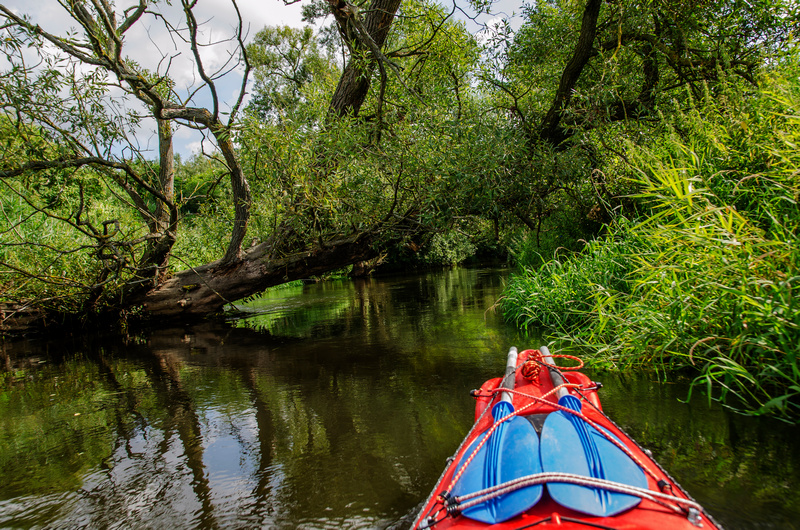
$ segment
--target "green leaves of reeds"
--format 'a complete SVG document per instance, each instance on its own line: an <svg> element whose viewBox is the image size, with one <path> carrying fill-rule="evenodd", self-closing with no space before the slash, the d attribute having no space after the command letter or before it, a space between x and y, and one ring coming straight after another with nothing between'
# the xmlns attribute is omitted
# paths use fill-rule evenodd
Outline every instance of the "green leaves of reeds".
<svg viewBox="0 0 800 530"><path fill-rule="evenodd" d="M580 256L555 258L549 261L542 259L538 264L526 264L519 273L511 277L503 295L502 306L508 319L513 321L524 329L537 328L547 328L559 331L566 331L586 325L593 317L592 310L595 298L600 298L612 291L624 291L628 288L625 279L630 263L618 258L635 253L635 248L624 248L631 245L631 240L621 233L616 237L610 236L602 241L590 241Z"/></svg>
<svg viewBox="0 0 800 530"><path fill-rule="evenodd" d="M629 146L631 160L635 160L636 200L647 214L636 221L617 220L604 239L588 243L581 254L564 261L551 261L537 267L527 267L511 280L503 298L506 315L523 327L542 326L552 329L559 337L596 354L596 363L626 369L650 369L662 374L683 371L694 375L693 387L737 410L755 414L769 414L793 421L800 421L800 370L797 363L797 350L800 345L800 237L797 232L800 221L800 92L784 88L787 82L774 78L767 87L749 95L730 90L725 97L710 98L672 119L676 127L668 127L652 147Z"/></svg>

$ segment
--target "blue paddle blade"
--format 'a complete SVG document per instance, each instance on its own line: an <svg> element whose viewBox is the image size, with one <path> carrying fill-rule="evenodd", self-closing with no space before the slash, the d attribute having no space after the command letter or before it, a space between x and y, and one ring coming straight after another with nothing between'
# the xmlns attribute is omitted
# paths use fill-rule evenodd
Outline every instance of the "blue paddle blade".
<svg viewBox="0 0 800 530"><path fill-rule="evenodd" d="M539 455L539 438L529 420L516 416L500 424L481 448L465 470L451 493L456 496L468 494L518 478L542 471ZM542 496L544 486L536 485L511 492L464 510L461 514L472 519L489 524L499 523L512 518L536 504ZM497 420L514 410L509 403L500 402L493 407L492 414ZM478 437L469 447L456 468L460 469L464 462L473 452L483 437Z"/></svg>
<svg viewBox="0 0 800 530"><path fill-rule="evenodd" d="M597 430L575 415L559 410L548 415L541 432L540 451L542 466L545 472L560 472L608 480L636 487L647 488L647 479L642 469L623 451ZM639 497L613 492L602 489L563 483L549 483L547 487L552 498L562 506L593 516L613 516L636 506L641 501ZM567 395L559 399L559 404L577 411L581 411L581 403L576 397Z"/></svg>

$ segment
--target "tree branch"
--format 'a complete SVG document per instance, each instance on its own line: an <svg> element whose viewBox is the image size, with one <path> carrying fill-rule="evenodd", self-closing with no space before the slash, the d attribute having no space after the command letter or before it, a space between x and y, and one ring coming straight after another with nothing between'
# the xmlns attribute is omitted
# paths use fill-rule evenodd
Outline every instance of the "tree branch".
<svg viewBox="0 0 800 530"><path fill-rule="evenodd" d="M540 126L538 136L553 145L557 145L564 141L568 136L561 126L564 110L569 103L575 86L585 66L593 55L593 47L597 32L597 23L600 10L603 0L588 0L584 9L579 37L571 58L564 69L553 101Z"/></svg>

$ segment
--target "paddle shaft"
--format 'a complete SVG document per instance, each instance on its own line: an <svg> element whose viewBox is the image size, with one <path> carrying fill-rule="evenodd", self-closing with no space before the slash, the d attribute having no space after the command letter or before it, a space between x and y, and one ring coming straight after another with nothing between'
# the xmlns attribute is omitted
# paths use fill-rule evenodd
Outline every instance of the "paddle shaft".
<svg viewBox="0 0 800 530"><path fill-rule="evenodd" d="M501 385L502 388L513 390L515 385L515 375L518 353L517 348L512 346L509 351L507 358L507 363L505 373ZM502 392L500 401L511 403L512 397L509 392Z"/></svg>
<svg viewBox="0 0 800 530"><path fill-rule="evenodd" d="M541 346L540 349L543 361L548 365L548 369L553 386L557 387L566 383L566 380L556 368L554 361L549 350L546 346ZM560 399L564 396L569 394L569 392L566 388L562 388L557 391L557 398Z"/></svg>

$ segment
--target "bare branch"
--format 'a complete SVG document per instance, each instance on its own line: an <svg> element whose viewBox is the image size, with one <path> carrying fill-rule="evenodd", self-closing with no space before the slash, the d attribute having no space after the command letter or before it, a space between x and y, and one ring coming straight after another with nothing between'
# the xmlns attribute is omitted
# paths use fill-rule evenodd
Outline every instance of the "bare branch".
<svg viewBox="0 0 800 530"><path fill-rule="evenodd" d="M197 71L210 90L213 103L212 117L215 122L219 120L219 99L214 81L205 71L205 67L199 52L198 35L199 26L192 10L197 1L180 0L184 9L185 19L189 28L190 36L190 45L196 64Z"/></svg>
<svg viewBox="0 0 800 530"><path fill-rule="evenodd" d="M236 36L241 55L241 60L244 62L245 70L243 75L238 97L236 102L232 108L229 118L229 126L233 124L236 116L243 102L246 92L247 85L251 68L247 51L244 41L245 37L243 34L243 20L236 0L231 0L236 12L238 22Z"/></svg>
<svg viewBox="0 0 800 530"><path fill-rule="evenodd" d="M120 35L125 33L135 23L136 23L145 11L147 5L146 0L140 0L138 6L129 8L123 13L127 16L125 20L119 27L117 31L118 31ZM126 14L133 9L133 13L130 15Z"/></svg>

